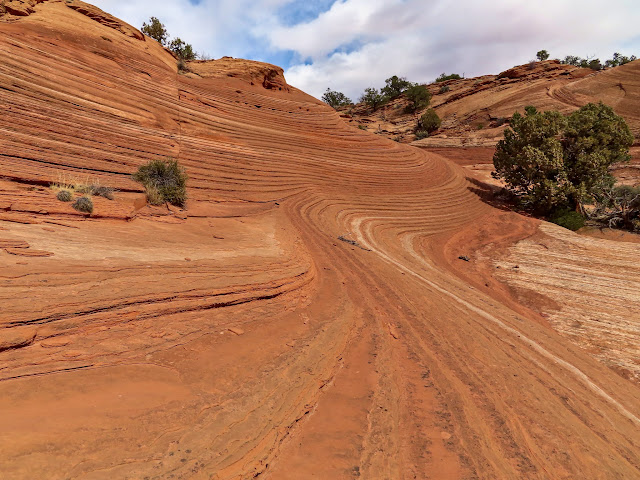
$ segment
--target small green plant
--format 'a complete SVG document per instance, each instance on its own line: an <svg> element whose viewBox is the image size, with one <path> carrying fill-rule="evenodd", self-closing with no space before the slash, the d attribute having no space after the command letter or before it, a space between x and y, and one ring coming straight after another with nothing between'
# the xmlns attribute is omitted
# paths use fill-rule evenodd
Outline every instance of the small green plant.
<svg viewBox="0 0 640 480"><path fill-rule="evenodd" d="M404 77L399 77L395 75L385 80L385 87L381 88L381 93L390 99L394 99L398 97L409 88L413 85Z"/></svg>
<svg viewBox="0 0 640 480"><path fill-rule="evenodd" d="M415 133L416 140L420 140L426 138L428 138L430 135L428 131L424 130L417 130Z"/></svg>
<svg viewBox="0 0 640 480"><path fill-rule="evenodd" d="M448 85L444 85L440 87L439 92L441 94L442 94L446 93L450 91L450 87Z"/></svg>
<svg viewBox="0 0 640 480"><path fill-rule="evenodd" d="M167 31L164 25L155 17L151 17L148 24L144 21L141 31L146 35L154 39L164 46L167 42L169 36Z"/></svg>
<svg viewBox="0 0 640 480"><path fill-rule="evenodd" d="M187 61L196 60L196 54L193 49L192 45L184 42L178 37L171 41L168 47L179 59Z"/></svg>
<svg viewBox="0 0 640 480"><path fill-rule="evenodd" d="M334 109L343 106L347 106L353 103L344 93L336 91L332 91L329 87L320 99L326 103Z"/></svg>
<svg viewBox="0 0 640 480"><path fill-rule="evenodd" d="M418 125L418 131L423 131L429 134L439 129L441 125L441 120L433 108L430 108L423 114L419 120Z"/></svg>
<svg viewBox="0 0 640 480"><path fill-rule="evenodd" d="M105 198L109 200L114 200L114 195L115 189L111 187L101 186L93 186L92 195L97 196L99 196Z"/></svg>
<svg viewBox="0 0 640 480"><path fill-rule="evenodd" d="M97 184L78 184L75 188L76 192L90 196L99 196L105 198L109 200L114 200L114 195L115 189L111 187L101 186Z"/></svg>
<svg viewBox="0 0 640 480"><path fill-rule="evenodd" d="M177 68L179 73L187 73L191 72L191 70L183 59L179 58L177 64Z"/></svg>
<svg viewBox="0 0 640 480"><path fill-rule="evenodd" d="M364 103L375 111L381 106L387 102L388 98L384 95L379 92L376 88L369 87L365 89L365 90L359 101L362 103Z"/></svg>
<svg viewBox="0 0 640 480"><path fill-rule="evenodd" d="M579 213L575 211L566 209L562 209L557 211L550 217L550 221L555 224L573 231L579 230L580 228L584 227L585 221L584 217Z"/></svg>
<svg viewBox="0 0 640 480"><path fill-rule="evenodd" d="M537 52L536 56L539 61L544 61L548 60L549 56L550 56L547 50L541 50Z"/></svg>
<svg viewBox="0 0 640 480"><path fill-rule="evenodd" d="M435 79L436 83L445 82L443 81L452 80L457 80L463 78L458 74L453 73L448 75L445 73L443 73Z"/></svg>
<svg viewBox="0 0 640 480"><path fill-rule="evenodd" d="M421 109L426 108L429 104L431 99L431 95L429 91L424 85L414 84L405 91L405 95L409 103L406 108L406 112L414 112Z"/></svg>
<svg viewBox="0 0 640 480"><path fill-rule="evenodd" d="M367 131L366 130L368 129L363 125L359 124L358 127L359 129Z"/></svg>
<svg viewBox="0 0 640 480"><path fill-rule="evenodd" d="M69 202L73 200L73 196L71 192L68 190L61 190L57 193L56 198L60 201L65 202Z"/></svg>
<svg viewBox="0 0 640 480"><path fill-rule="evenodd" d="M186 182L188 178L183 168L179 165L177 161L170 158L166 160L153 160L139 168L137 172L132 175L134 180L142 184L145 188L148 200L153 205L160 205L166 202L181 207L185 206L187 198Z"/></svg>
<svg viewBox="0 0 640 480"><path fill-rule="evenodd" d="M477 129L480 130L482 130L484 128L484 124L482 123L481 123L477 125Z"/></svg>
<svg viewBox="0 0 640 480"><path fill-rule="evenodd" d="M78 211L91 214L93 211L93 203L90 197L85 196L77 199L72 205L73 208Z"/></svg>

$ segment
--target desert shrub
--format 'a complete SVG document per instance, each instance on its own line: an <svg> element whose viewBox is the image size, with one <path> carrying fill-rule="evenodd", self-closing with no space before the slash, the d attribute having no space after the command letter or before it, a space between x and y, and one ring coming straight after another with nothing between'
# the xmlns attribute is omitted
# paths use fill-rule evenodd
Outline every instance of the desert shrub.
<svg viewBox="0 0 640 480"><path fill-rule="evenodd" d="M533 106L526 107L524 116L516 112L511 119L510 127L504 130L504 139L499 142L493 159L495 170L493 176L504 181L509 189L520 201L524 207L545 214L562 209L581 209L587 199L594 196L607 185L613 185L614 181L608 170L611 165L629 160L628 150L634 140L624 119L616 115L610 107L600 103L586 105L566 117L556 111L538 112Z"/></svg>
<svg viewBox="0 0 640 480"><path fill-rule="evenodd" d="M583 68L589 68L596 71L601 70L604 68L602 64L599 59L595 58L583 58L576 56L566 56L561 62L565 64L576 66Z"/></svg>
<svg viewBox="0 0 640 480"><path fill-rule="evenodd" d="M166 202L180 207L184 207L187 199L186 182L188 177L176 160L170 159L166 160L153 160L139 168L137 172L133 174L133 179L141 183L145 188L149 203L155 205L159 205Z"/></svg>
<svg viewBox="0 0 640 480"><path fill-rule="evenodd" d="M57 193L56 197L59 201L66 202L70 202L73 198L73 197L72 193L68 190L61 190Z"/></svg>
<svg viewBox="0 0 640 480"><path fill-rule="evenodd" d="M579 230L580 228L584 227L585 221L584 217L578 212L566 209L562 209L557 211L551 216L549 220L553 223L573 231Z"/></svg>
<svg viewBox="0 0 640 480"><path fill-rule="evenodd" d="M328 87L326 91L320 99L335 109L336 108L343 106L351 105L353 102L346 95L341 92L335 91L330 90Z"/></svg>
<svg viewBox="0 0 640 480"><path fill-rule="evenodd" d="M368 129L363 125L359 124L358 127L359 129L367 131L366 130Z"/></svg>
<svg viewBox="0 0 640 480"><path fill-rule="evenodd" d="M615 186L609 185L597 192L594 196L594 203L595 207L590 216L594 219L606 223L611 227L622 227L631 230L637 230L640 225L640 187L634 187L625 185Z"/></svg>
<svg viewBox="0 0 640 480"><path fill-rule="evenodd" d="M418 131L424 131L429 134L437 130L441 125L441 120L433 108L430 108L421 116L418 122Z"/></svg>
<svg viewBox="0 0 640 480"><path fill-rule="evenodd" d="M461 79L462 77L458 74L454 73L450 74L443 73L435 79L436 83L445 82L443 81Z"/></svg>
<svg viewBox="0 0 640 480"><path fill-rule="evenodd" d="M105 198L109 200L114 200L114 195L115 189L111 187L99 186L94 186L92 194L95 196L99 196Z"/></svg>
<svg viewBox="0 0 640 480"><path fill-rule="evenodd" d="M484 125L483 123L479 123L476 128L479 130L480 130L484 129Z"/></svg>
<svg viewBox="0 0 640 480"><path fill-rule="evenodd" d="M416 140L420 140L426 138L427 138L431 135L430 134L428 131L424 130L417 130L415 133Z"/></svg>
<svg viewBox="0 0 640 480"><path fill-rule="evenodd" d="M394 99L400 96L404 92L411 86L411 82L407 81L406 77L399 77L395 75L385 80L385 87L381 88L381 93L390 99Z"/></svg>
<svg viewBox="0 0 640 480"><path fill-rule="evenodd" d="M175 53L178 58L185 61L196 60L196 54L193 49L192 45L188 44L183 41L178 37L171 41L168 47L171 51Z"/></svg>
<svg viewBox="0 0 640 480"><path fill-rule="evenodd" d="M609 68L618 66L623 65L636 60L638 58L634 55L628 57L620 54L616 52L613 54L613 58L605 62L605 67Z"/></svg>
<svg viewBox="0 0 640 480"><path fill-rule="evenodd" d="M450 87L448 85L444 85L440 87L439 92L441 94L442 94L446 93L450 91Z"/></svg>
<svg viewBox="0 0 640 480"><path fill-rule="evenodd" d="M75 188L76 192L84 194L91 196L99 196L110 200L114 200L115 189L111 187L102 186L95 184L78 184Z"/></svg>
<svg viewBox="0 0 640 480"><path fill-rule="evenodd" d="M148 24L144 21L141 29L142 33L143 33L159 42L161 45L165 46L169 35L164 25L155 17L151 17Z"/></svg>
<svg viewBox="0 0 640 480"><path fill-rule="evenodd" d="M76 199L76 200L72 205L73 208L78 211L91 214L93 211L93 203L90 197L84 196Z"/></svg>
<svg viewBox="0 0 640 480"><path fill-rule="evenodd" d="M588 60L586 59L582 61L581 60L580 66L583 68L589 68L593 70L598 71L603 69L603 67L599 59L592 59Z"/></svg>
<svg viewBox="0 0 640 480"><path fill-rule="evenodd" d="M545 50L541 50L537 52L536 57L539 61L543 61L548 60L549 56L550 56L548 52Z"/></svg>
<svg viewBox="0 0 640 480"><path fill-rule="evenodd" d="M179 73L183 73L183 74L191 72L191 70L183 59L179 58L177 64L177 68Z"/></svg>
<svg viewBox="0 0 640 480"><path fill-rule="evenodd" d="M422 109L428 107L431 99L431 95L429 91L426 87L422 85L414 84L405 91L405 95L409 103L405 109L409 112L414 112Z"/></svg>
<svg viewBox="0 0 640 480"><path fill-rule="evenodd" d="M375 110L388 101L388 98L382 94L375 88L370 87L365 89L365 90L359 101L362 103L364 103L375 111Z"/></svg>
<svg viewBox="0 0 640 480"><path fill-rule="evenodd" d="M527 69L530 70L534 70L536 68L537 62L533 60L531 60L527 65Z"/></svg>

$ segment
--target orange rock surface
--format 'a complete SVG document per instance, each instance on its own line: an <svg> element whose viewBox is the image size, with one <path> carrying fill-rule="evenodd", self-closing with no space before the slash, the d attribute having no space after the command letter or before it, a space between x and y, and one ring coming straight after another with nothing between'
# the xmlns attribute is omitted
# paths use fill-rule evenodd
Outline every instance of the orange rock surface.
<svg viewBox="0 0 640 480"><path fill-rule="evenodd" d="M31 5L27 16L4 15L0 21L0 474L1 479L352 479L612 479L640 477L640 388L630 375L615 373L603 359L627 365L630 348L594 352L570 338L575 332L565 310L557 322L547 316L571 289L556 274L539 298L518 296L486 252L530 256L532 245L518 243L538 233L554 237L552 266L562 263L563 236L540 228L540 222L491 207L477 195L462 168L440 155L393 142L349 126L335 111L287 84L277 67L230 60L191 64L192 73L179 74L175 59L156 42L135 35L135 29L82 3L51 0ZM178 159L189 175L187 209L146 206L143 189L129 177L142 163L168 156ZM75 183L117 187L114 201L95 196L93 215L82 214L57 199L51 184ZM577 256L581 246L570 234L572 281L590 273ZM639 319L632 317L614 332L631 343ZM589 282L571 304L585 312L595 283ZM620 260L610 278L621 283L636 267ZM625 291L624 302L638 302L638 292ZM597 337L595 322L588 322L589 340ZM610 264L604 260L596 265L602 278ZM632 243L621 243L629 256L637 253ZM524 280L543 276L526 270Z"/></svg>

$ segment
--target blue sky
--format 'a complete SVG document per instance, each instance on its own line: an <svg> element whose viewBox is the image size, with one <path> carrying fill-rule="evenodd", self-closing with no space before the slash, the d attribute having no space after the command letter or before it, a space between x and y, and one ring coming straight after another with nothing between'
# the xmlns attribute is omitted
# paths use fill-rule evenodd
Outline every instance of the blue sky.
<svg viewBox="0 0 640 480"><path fill-rule="evenodd" d="M614 51L640 56L640 2L633 0L495 0L489 2L477 0L263 0L129 0L92 0L97 6L139 28L151 16L156 16L166 25L169 33L191 43L196 50L217 59L226 55L269 62L282 66L289 83L317 97L328 87L342 91L355 100L367 86L384 86L384 79L395 74L419 82L429 82L442 72L454 72L471 76L496 73L531 60L539 49L547 49L553 59L571 55L610 58Z"/></svg>

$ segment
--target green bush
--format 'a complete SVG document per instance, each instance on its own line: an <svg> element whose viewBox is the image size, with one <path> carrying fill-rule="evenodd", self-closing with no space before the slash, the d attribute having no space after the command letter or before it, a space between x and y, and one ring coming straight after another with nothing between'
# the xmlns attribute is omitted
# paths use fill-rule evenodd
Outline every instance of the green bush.
<svg viewBox="0 0 640 480"><path fill-rule="evenodd" d="M388 98L382 94L375 88L370 87L365 89L365 90L359 101L366 104L367 106L371 107L374 111L382 105L388 101Z"/></svg>
<svg viewBox="0 0 640 480"><path fill-rule="evenodd" d="M72 205L73 208L78 211L91 214L93 211L93 203L91 198L85 196L77 199Z"/></svg>
<svg viewBox="0 0 640 480"><path fill-rule="evenodd" d="M460 79L462 78L459 74L455 74L455 73L447 75L446 73L443 73L435 79L436 83L445 82L443 81Z"/></svg>
<svg viewBox="0 0 640 480"><path fill-rule="evenodd" d="M330 90L328 87L326 91L320 99L335 109L336 108L343 106L351 105L353 102L346 95L341 92L335 91Z"/></svg>
<svg viewBox="0 0 640 480"><path fill-rule="evenodd" d="M515 113L510 122L510 127L504 130L504 139L498 143L493 161L495 169L493 176L504 181L508 189L519 198L524 207L545 214L561 209L581 209L586 200L607 185L612 184L613 178L608 171L611 165L629 160L628 150L634 139L624 119L616 115L610 107L600 104L588 104L566 117L556 111L539 112L533 107L526 107L525 116Z"/></svg>
<svg viewBox="0 0 640 480"><path fill-rule="evenodd" d="M615 67L629 63L637 59L635 55L628 57L620 54L616 52L613 54L613 58L605 62L605 67L610 68Z"/></svg>
<svg viewBox="0 0 640 480"><path fill-rule="evenodd" d="M429 134L435 131L440 128L441 124L441 120L433 108L429 108L420 118L418 124L418 131L423 131Z"/></svg>
<svg viewBox="0 0 640 480"><path fill-rule="evenodd" d="M429 105L431 98L431 94L425 86L416 84L408 88L405 92L406 97L409 102L408 106L406 108L408 112L414 112L421 109L425 108Z"/></svg>
<svg viewBox="0 0 640 480"><path fill-rule="evenodd" d="M81 184L77 186L75 190L79 193L85 194L91 196L99 196L110 200L114 200L114 195L115 189L111 187L102 186L94 184L84 185Z"/></svg>
<svg viewBox="0 0 640 480"><path fill-rule="evenodd" d="M442 94L446 93L450 91L450 87L448 85L444 85L440 87L439 93Z"/></svg>
<svg viewBox="0 0 640 480"><path fill-rule="evenodd" d="M168 37L168 33L164 25L155 17L151 17L148 24L144 21L141 30L141 32L154 39L164 46L166 44Z"/></svg>
<svg viewBox="0 0 640 480"><path fill-rule="evenodd" d="M431 135L430 134L428 131L424 130L417 130L415 133L416 140L420 140L426 138L427 138Z"/></svg>
<svg viewBox="0 0 640 480"><path fill-rule="evenodd" d="M395 75L385 80L385 87L381 88L381 93L390 99L394 99L400 96L404 92L411 86L411 82L407 81L406 77L399 77Z"/></svg>
<svg viewBox="0 0 640 480"><path fill-rule="evenodd" d="M541 50L537 52L536 56L539 61L544 61L548 59L550 55L549 54L546 50Z"/></svg>
<svg viewBox="0 0 640 480"><path fill-rule="evenodd" d="M147 195L148 201L153 205L159 205L166 202L180 207L184 207L187 199L186 182L188 178L183 169L176 160L170 159L166 160L153 160L147 164L140 167L137 172L133 174L133 179L144 185Z"/></svg>
<svg viewBox="0 0 640 480"><path fill-rule="evenodd" d="M92 195L97 196L99 196L105 198L109 200L114 200L114 195L115 189L111 187L101 186L93 186L93 188Z"/></svg>
<svg viewBox="0 0 640 480"><path fill-rule="evenodd" d="M553 223L573 231L579 230L580 228L584 227L585 221L584 217L577 212L571 210L564 209L556 211L550 218L550 221Z"/></svg>
<svg viewBox="0 0 640 480"><path fill-rule="evenodd" d="M196 59L196 55L193 49L192 45L188 44L183 41L178 37L172 40L168 47L171 51L175 53L177 57L181 60L188 61Z"/></svg>
<svg viewBox="0 0 640 480"><path fill-rule="evenodd" d="M61 190L57 193L56 198L60 201L65 202L69 202L73 200L73 196L71 192L68 190Z"/></svg>

